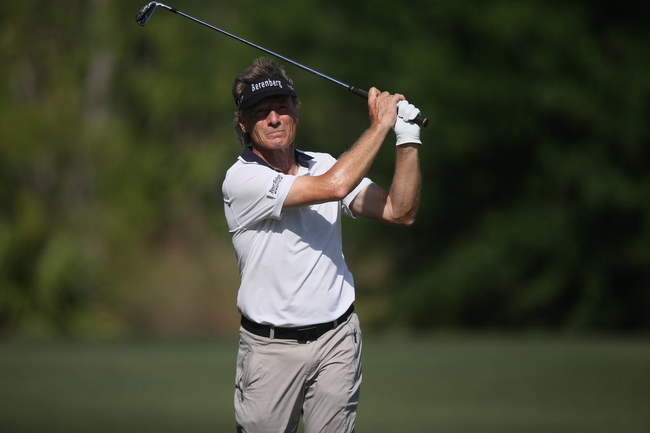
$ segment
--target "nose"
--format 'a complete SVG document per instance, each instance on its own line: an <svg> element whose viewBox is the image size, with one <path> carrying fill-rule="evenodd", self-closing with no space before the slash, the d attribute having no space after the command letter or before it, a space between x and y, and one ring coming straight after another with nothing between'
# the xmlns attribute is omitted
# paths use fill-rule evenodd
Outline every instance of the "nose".
<svg viewBox="0 0 650 433"><path fill-rule="evenodd" d="M267 118L267 122L270 124L275 124L280 123L280 117L278 113L274 110L271 110L268 115Z"/></svg>

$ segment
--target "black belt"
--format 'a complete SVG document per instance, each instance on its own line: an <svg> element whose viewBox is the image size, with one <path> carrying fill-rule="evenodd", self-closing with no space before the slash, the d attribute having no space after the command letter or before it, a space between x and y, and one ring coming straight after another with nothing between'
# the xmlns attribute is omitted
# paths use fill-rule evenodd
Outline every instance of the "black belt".
<svg viewBox="0 0 650 433"><path fill-rule="evenodd" d="M301 342L315 341L328 331L334 329L340 324L347 320L354 311L354 305L351 305L347 311L335 321L326 323L303 327L274 327L257 323L243 316L241 320L241 326L248 331L259 336L270 338L272 334L274 339L294 340Z"/></svg>

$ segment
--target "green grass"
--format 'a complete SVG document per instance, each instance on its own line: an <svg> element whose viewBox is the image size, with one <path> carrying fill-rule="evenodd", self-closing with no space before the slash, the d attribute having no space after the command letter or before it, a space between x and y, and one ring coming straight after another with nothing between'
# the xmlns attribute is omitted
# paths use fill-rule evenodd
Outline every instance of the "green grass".
<svg viewBox="0 0 650 433"><path fill-rule="evenodd" d="M437 432L612 433L647 433L650 429L650 340L572 340L481 337L427 338L369 337L364 338L364 381L357 425L357 432ZM0 433L150 432L234 432L232 403L236 346L236 340L188 342L50 343L0 342Z"/></svg>

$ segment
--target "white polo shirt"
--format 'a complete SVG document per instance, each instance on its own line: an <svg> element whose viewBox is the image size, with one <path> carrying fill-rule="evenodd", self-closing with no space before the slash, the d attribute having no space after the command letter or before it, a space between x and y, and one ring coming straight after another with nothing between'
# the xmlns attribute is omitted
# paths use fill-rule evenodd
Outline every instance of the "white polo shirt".
<svg viewBox="0 0 650 433"><path fill-rule="evenodd" d="M238 263L241 282L238 293L237 304L240 313L258 323L284 327L306 326L335 320L345 312L355 299L353 277L348 269L342 252L341 215L354 216L348 207L358 193L372 183L367 177L343 200L296 208L283 211L282 207L296 176L284 174L271 168L249 148L245 148L235 164L227 172L222 187L225 213ZM324 153L295 151L300 166L298 176L313 176L325 173L337 160L330 155Z"/></svg>

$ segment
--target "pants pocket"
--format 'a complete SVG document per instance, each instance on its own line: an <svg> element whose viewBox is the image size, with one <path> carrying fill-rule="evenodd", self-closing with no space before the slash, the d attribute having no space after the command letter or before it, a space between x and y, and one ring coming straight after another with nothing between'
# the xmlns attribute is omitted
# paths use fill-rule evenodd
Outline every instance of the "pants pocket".
<svg viewBox="0 0 650 433"><path fill-rule="evenodd" d="M355 359L359 360L361 354L362 340L362 336L358 321L353 315L348 322L348 332L347 336L351 341L354 348L355 354Z"/></svg>
<svg viewBox="0 0 650 433"><path fill-rule="evenodd" d="M240 359L238 359L236 388L238 392L240 400L244 402L245 394L246 390L250 382L250 378L251 364L254 356L254 352L252 347L240 348Z"/></svg>

